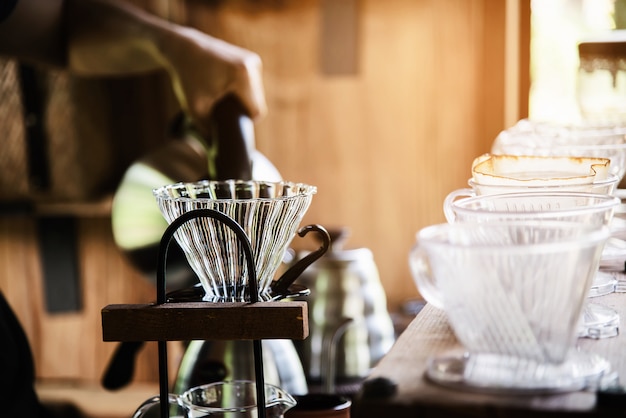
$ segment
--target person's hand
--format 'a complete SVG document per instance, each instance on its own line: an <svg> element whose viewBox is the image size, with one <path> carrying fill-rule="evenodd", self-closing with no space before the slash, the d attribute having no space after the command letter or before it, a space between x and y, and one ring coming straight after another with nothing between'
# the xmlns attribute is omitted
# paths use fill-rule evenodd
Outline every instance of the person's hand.
<svg viewBox="0 0 626 418"><path fill-rule="evenodd" d="M255 53L210 36L191 28L182 27L175 33L178 35L164 42L162 53L172 80L175 92L184 110L196 121L200 124L207 120L216 101L227 94L234 93L241 101L252 119L257 119L265 115L267 110L262 78L262 63L260 57Z"/></svg>

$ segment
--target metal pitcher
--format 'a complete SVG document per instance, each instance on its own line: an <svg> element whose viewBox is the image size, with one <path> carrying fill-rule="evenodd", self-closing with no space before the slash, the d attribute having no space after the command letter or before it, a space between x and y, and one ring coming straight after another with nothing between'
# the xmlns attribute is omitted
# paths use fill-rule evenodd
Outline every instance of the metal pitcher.
<svg viewBox="0 0 626 418"><path fill-rule="evenodd" d="M320 380L324 383L326 391L332 392L334 381L347 381L364 378L375 364L385 355L395 341L394 327L387 309L387 302L372 252L368 248L343 249L343 245L349 234L348 228L329 229L332 245L330 250L314 263L295 281L311 290L311 295L300 300L307 300L309 304L309 338L296 344L308 378L313 381Z"/></svg>
<svg viewBox="0 0 626 418"><path fill-rule="evenodd" d="M239 340L233 341L204 341L194 340L189 343L180 364L174 387L174 393L182 393L190 388L210 383L229 380L251 380L254 376L254 360L252 354L252 341ZM262 341L265 382L278 386L293 395L302 395L308 392L306 377L297 352L291 340L276 339Z"/></svg>

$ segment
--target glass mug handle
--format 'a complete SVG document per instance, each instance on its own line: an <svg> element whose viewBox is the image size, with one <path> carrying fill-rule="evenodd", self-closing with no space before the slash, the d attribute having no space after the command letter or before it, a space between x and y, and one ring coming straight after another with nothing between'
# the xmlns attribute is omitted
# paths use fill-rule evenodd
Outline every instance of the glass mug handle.
<svg viewBox="0 0 626 418"><path fill-rule="evenodd" d="M419 247L417 243L411 250L409 256L409 262L410 268L413 278L420 293L427 302L440 309L444 309L441 293L437 287L435 279L425 250Z"/></svg>
<svg viewBox="0 0 626 418"><path fill-rule="evenodd" d="M454 190L448 194L444 200L443 207L444 214L446 219L449 223L454 223L456 219L456 216L452 208L452 203L460 198L472 197L476 196L475 190L467 188L462 189Z"/></svg>
<svg viewBox="0 0 626 418"><path fill-rule="evenodd" d="M142 403L132 416L132 418L138 418L159 416L160 398L159 396L155 396L148 399ZM179 418L188 417L182 406L178 402L179 397L174 394L168 394L168 402L170 405L170 418Z"/></svg>

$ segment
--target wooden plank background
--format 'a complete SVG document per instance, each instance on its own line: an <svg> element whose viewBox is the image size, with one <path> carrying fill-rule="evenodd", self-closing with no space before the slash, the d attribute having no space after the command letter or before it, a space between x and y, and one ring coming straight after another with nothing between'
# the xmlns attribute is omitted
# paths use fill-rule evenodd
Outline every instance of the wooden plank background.
<svg viewBox="0 0 626 418"><path fill-rule="evenodd" d="M304 222L329 226L348 226L352 232L347 247L368 247L373 251L391 308L395 309L407 299L417 297L418 293L408 271L407 256L417 230L426 225L443 221L442 202L448 192L467 185L472 158L488 151L497 133L505 127L504 49L505 1L430 0L352 1L358 16L357 35L357 73L345 75L324 74L319 59L324 53L321 18L323 3L317 0L295 2L265 2L231 1L223 3L217 15L200 1L189 2L187 22L217 36L258 52L263 59L269 108L269 115L256 126L258 148L276 165L285 179L311 183L319 188Z"/></svg>
<svg viewBox="0 0 626 418"><path fill-rule="evenodd" d="M176 21L188 24L261 54L270 114L256 124L257 147L276 165L285 179L313 184L319 188L304 222L351 228L347 248L368 247L373 251L391 311L399 308L407 299L420 297L408 271L407 256L417 230L432 223L443 222L442 201L448 192L466 185L472 158L487 151L498 132L506 126L505 111L509 104L505 92L505 5L518 2L493 0L342 0L342 12L351 16L350 24L343 27L324 13L329 4L322 0L283 0L210 2L197 0L138 0L133 2ZM0 286L17 312L32 343L38 378L99 381L115 344L102 342L100 310L108 304L149 302L154 299L154 287L126 261L113 242L107 214L79 215L80 270L84 307L79 313L49 315L43 308L42 278L32 217L0 217ZM125 117L100 118L111 124L107 129L119 142L138 141L144 144L163 139L155 134L172 104L154 99L169 97L155 92L143 97L139 88L131 98L136 108L129 108L128 81L118 88L108 83L112 104L108 111L124 112ZM135 380L156 381L156 348L149 346L141 353ZM356 45L344 62L333 62L332 48L349 48ZM296 240L294 246L314 245ZM323 35L331 30L336 40Z"/></svg>

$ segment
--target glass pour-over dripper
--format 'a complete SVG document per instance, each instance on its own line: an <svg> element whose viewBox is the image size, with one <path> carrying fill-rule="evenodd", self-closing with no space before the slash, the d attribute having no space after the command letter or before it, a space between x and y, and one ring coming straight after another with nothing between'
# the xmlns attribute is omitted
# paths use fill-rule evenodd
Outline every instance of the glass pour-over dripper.
<svg viewBox="0 0 626 418"><path fill-rule="evenodd" d="M275 298L273 282L274 276L282 261L285 251L298 230L298 226L307 210L316 191L316 187L300 183L233 180L219 181L207 181L180 183L160 187L153 192L164 218L170 223L186 212L201 209L212 209L227 215L240 225L250 240L257 272L260 300L270 300ZM197 275L205 293L204 299L217 302L235 302L249 300L249 292L247 268L240 242L233 231L217 220L209 218L197 218L184 223L174 235L192 268ZM315 259L327 250L327 245L316 252ZM307 260L307 265L315 260ZM300 272L306 267L301 265Z"/></svg>

